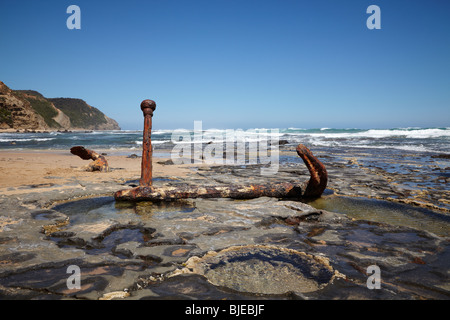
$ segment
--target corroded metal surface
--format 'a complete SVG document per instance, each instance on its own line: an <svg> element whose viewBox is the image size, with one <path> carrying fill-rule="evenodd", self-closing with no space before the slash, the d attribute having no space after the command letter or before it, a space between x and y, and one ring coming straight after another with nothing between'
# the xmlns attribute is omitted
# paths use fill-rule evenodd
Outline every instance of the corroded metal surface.
<svg viewBox="0 0 450 320"><path fill-rule="evenodd" d="M222 198L245 199L249 199L266 196L268 197L289 198L300 198L302 194L302 184L279 183L277 184L253 185L208 186L195 186L185 185L155 188L157 187L140 187L116 192L115 198L119 200L142 201L171 201L179 199L196 198Z"/></svg>
<svg viewBox="0 0 450 320"><path fill-rule="evenodd" d="M297 153L302 159L307 167L310 173L310 179L307 184L304 192L303 197L320 197L325 190L327 185L328 180L328 176L327 171L325 167L312 153L305 145L299 144L296 149Z"/></svg>
<svg viewBox="0 0 450 320"><path fill-rule="evenodd" d="M145 100L140 104L144 114L144 134L140 186L132 189L120 190L114 194L116 200L145 201L171 201L180 199L195 198L223 198L246 199L261 197L270 197L295 199L304 198L319 197L325 189L327 184L327 172L324 166L311 152L306 146L299 144L296 150L299 156L302 158L310 173L311 177L308 182L298 183L283 183L217 186L198 186L184 185L160 187L152 187L152 157L151 132L153 111L157 108L155 102L151 100Z"/></svg>
<svg viewBox="0 0 450 320"><path fill-rule="evenodd" d="M141 173L140 186L147 187L151 186L152 182L152 153L151 136L152 122L153 112L156 108L156 103L152 100L147 99L141 102L141 110L143 111L144 119L143 144L143 149L141 167Z"/></svg>
<svg viewBox="0 0 450 320"><path fill-rule="evenodd" d="M75 146L70 149L70 152L75 155L79 156L81 159L86 160L94 160L93 162L89 164L86 168L87 171L94 171L109 172L110 170L108 163L106 159L103 155L99 154L92 150L84 148L85 147L79 146Z"/></svg>

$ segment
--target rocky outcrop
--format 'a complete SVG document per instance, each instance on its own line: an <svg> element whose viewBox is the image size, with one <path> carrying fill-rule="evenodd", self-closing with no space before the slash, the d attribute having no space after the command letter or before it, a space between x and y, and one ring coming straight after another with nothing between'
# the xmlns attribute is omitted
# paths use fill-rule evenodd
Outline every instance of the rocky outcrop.
<svg viewBox="0 0 450 320"><path fill-rule="evenodd" d="M44 120L43 117L36 113L29 101L17 95L0 80L0 129L19 129L42 130L47 130L49 127Z"/></svg>
<svg viewBox="0 0 450 320"><path fill-rule="evenodd" d="M52 119L55 121L63 128L61 129L70 129L71 127L71 122L69 117L64 113L61 110L57 109L52 103L52 105L56 110L59 113Z"/></svg>
<svg viewBox="0 0 450 320"><path fill-rule="evenodd" d="M72 125L69 117L63 112L59 109L54 106L55 105L43 96L43 95L36 91L30 90L14 90L13 92L18 96L28 101L31 105L35 112L42 116L49 128L61 130L63 129L66 130L72 129Z"/></svg>
<svg viewBox="0 0 450 320"><path fill-rule="evenodd" d="M105 117L106 123L98 125L97 130L120 130L120 127L118 123L114 119L110 118L105 115Z"/></svg>
<svg viewBox="0 0 450 320"><path fill-rule="evenodd" d="M65 113L70 118L72 129L104 130L120 130L118 123L104 114L98 109L90 105L81 99L69 98L48 98L47 100L54 104L55 107Z"/></svg>
<svg viewBox="0 0 450 320"><path fill-rule="evenodd" d="M96 108L89 105L84 101L80 99L68 98L46 98L38 92L33 90L12 90L6 86L3 82L0 82L0 129L35 130L120 130L118 123L114 120L108 117Z"/></svg>

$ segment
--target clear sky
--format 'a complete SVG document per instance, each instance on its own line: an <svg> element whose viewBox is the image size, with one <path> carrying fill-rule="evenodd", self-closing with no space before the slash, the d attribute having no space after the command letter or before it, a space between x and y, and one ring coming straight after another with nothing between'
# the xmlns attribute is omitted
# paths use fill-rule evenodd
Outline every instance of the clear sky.
<svg viewBox="0 0 450 320"><path fill-rule="evenodd" d="M0 80L13 89L34 89L49 97L79 97L118 121L123 129L142 129L143 118L139 106L142 99L154 99L158 105L153 120L153 129L193 128L193 120L203 120L203 128L269 128L282 127L315 128L327 127L342 128L432 127L450 127L450 1L436 0L409 1L405 0L322 0L306 1L276 0L188 0L106 1L64 0L46 1L0 0ZM67 7L73 3L81 8L81 30L69 30L66 25ZM381 29L369 30L366 25L368 5L379 5L381 12Z"/></svg>

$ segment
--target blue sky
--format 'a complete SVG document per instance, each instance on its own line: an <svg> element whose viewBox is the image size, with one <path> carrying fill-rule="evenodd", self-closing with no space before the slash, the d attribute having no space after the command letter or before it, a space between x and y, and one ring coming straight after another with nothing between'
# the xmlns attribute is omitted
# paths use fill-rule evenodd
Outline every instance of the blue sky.
<svg viewBox="0 0 450 320"><path fill-rule="evenodd" d="M139 106L143 99L150 98L158 103L152 125L156 129L193 128L193 120L203 120L203 128L261 128L290 127L311 128L330 127L339 128L436 127L450 127L450 1L364 0L269 1L263 0L203 0L92 1L76 0L39 1L1 0L0 7L0 80L13 89L34 89L49 97L76 97L84 100L118 121L123 129L142 129L143 118ZM81 8L81 30L68 30L66 8L73 3ZM367 7L374 4L381 8L381 30L371 30L366 27Z"/></svg>

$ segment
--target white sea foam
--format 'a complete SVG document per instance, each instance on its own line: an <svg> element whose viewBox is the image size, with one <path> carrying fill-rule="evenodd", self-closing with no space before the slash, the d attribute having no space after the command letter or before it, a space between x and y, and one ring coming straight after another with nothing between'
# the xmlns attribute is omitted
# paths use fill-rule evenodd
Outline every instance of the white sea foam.
<svg viewBox="0 0 450 320"><path fill-rule="evenodd" d="M152 135L165 134L169 134L173 132L175 130L152 130ZM185 131L187 130L183 130L181 131ZM141 133L141 131L138 132Z"/></svg>
<svg viewBox="0 0 450 320"><path fill-rule="evenodd" d="M37 141L48 141L56 139L54 138L0 138L0 142L20 142Z"/></svg>
<svg viewBox="0 0 450 320"><path fill-rule="evenodd" d="M411 130L405 129L392 129L388 130L380 129L371 129L366 131L354 132L341 132L333 133L321 132L313 133L309 132L295 133L284 133L290 135L310 136L314 137L333 138L337 139L350 138L372 138L377 139L393 137L398 137L414 139L441 138L439 137L450 137L450 130L435 128L428 129L415 129Z"/></svg>
<svg viewBox="0 0 450 320"><path fill-rule="evenodd" d="M432 128L434 129L417 129L409 130L405 129L383 130L377 130L373 129L366 132L357 133L361 136L364 136L376 138L391 137L397 136L416 139L427 138L450 137L450 130L438 129Z"/></svg>
<svg viewBox="0 0 450 320"><path fill-rule="evenodd" d="M161 144L170 142L170 140L152 140L152 145ZM142 141L136 140L138 141L133 142L138 145L142 145L143 143L143 141Z"/></svg>
<svg viewBox="0 0 450 320"><path fill-rule="evenodd" d="M379 149L391 149L408 151L417 152L428 152L433 153L437 152L442 153L448 153L450 152L435 150L431 148L426 147L422 144L412 145L407 145L403 144L395 145L390 144L376 145L371 144L363 143L365 140L356 142L352 140L347 141L325 140L320 139L316 139L309 142L314 146L325 147L335 147L356 148Z"/></svg>

